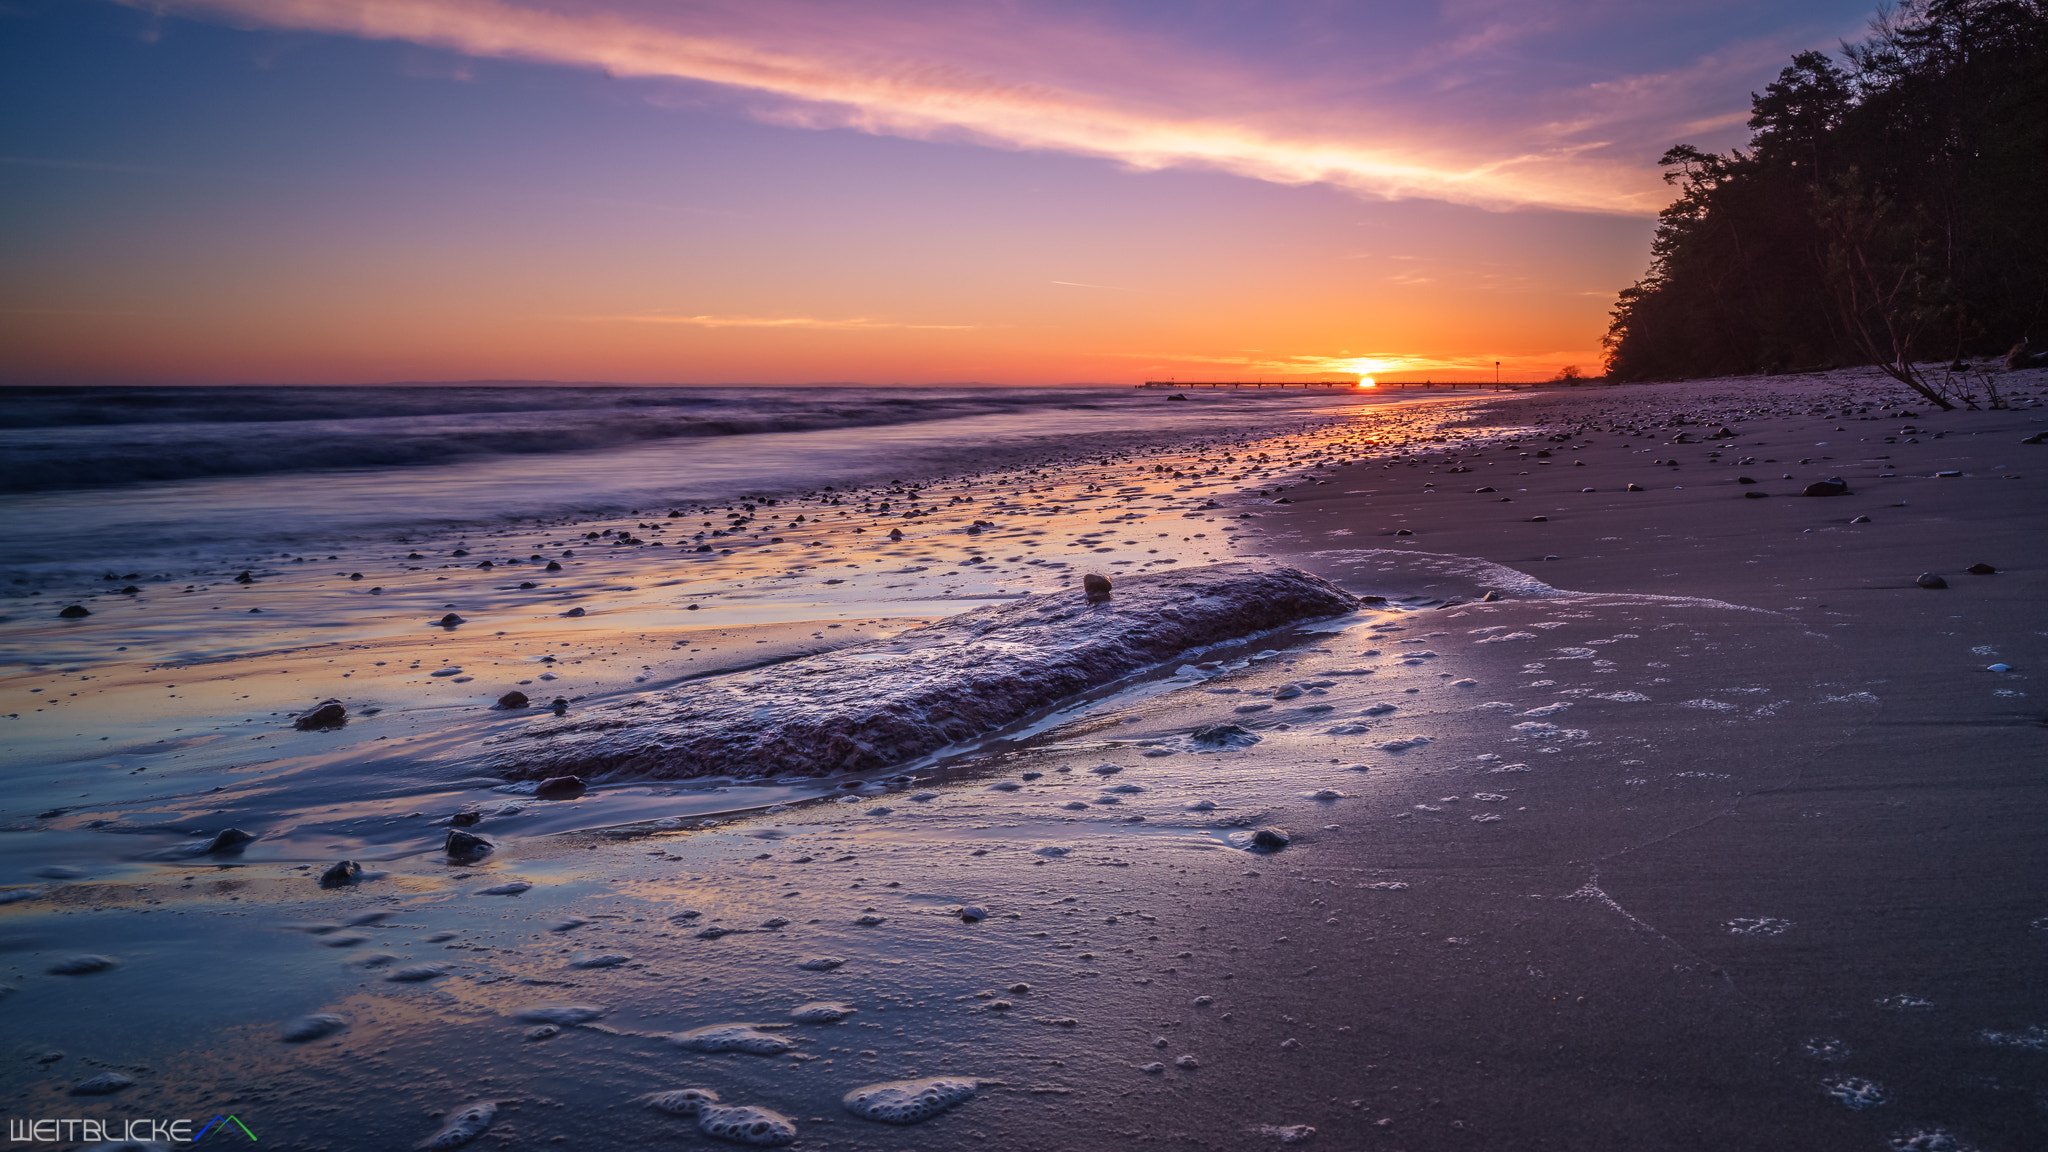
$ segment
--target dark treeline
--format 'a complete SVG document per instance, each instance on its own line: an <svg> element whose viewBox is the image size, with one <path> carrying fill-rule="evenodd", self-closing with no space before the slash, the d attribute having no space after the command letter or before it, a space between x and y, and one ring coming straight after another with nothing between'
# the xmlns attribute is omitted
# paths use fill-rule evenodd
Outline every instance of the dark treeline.
<svg viewBox="0 0 2048 1152"><path fill-rule="evenodd" d="M2002 353L2021 338L2048 336L2048 55L2048 0L1913 0L1878 15L1865 42L1844 47L1841 64L1820 52L1801 53L1753 103L1751 148L1720 155L1679 144L1661 160L1680 195L1661 215L1647 276L1621 293L1606 344L1609 376L1617 381L1688 377L1874 363L1916 387L1947 391L1912 368L1913 362Z"/></svg>

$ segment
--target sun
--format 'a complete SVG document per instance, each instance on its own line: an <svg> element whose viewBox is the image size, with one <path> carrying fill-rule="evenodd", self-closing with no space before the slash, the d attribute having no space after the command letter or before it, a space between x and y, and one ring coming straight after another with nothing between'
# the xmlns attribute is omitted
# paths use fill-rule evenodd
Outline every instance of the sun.
<svg viewBox="0 0 2048 1152"><path fill-rule="evenodd" d="M1354 387L1359 388L1372 388L1376 387L1376 381L1369 377L1362 377L1355 383Z"/></svg>

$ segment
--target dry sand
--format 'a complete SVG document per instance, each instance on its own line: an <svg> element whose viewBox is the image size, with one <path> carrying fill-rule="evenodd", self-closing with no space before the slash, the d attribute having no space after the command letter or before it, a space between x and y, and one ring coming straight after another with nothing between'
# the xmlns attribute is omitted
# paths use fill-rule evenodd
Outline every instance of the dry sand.
<svg viewBox="0 0 2048 1152"><path fill-rule="evenodd" d="M1559 392L1499 402L1443 439L1493 445L1409 459L1359 451L1356 427L1258 446L1314 468L1271 469L1215 511L1262 534L1238 547L1391 601L1126 684L902 782L879 773L835 802L779 805L712 826L516 838L537 809L620 811L610 797L552 806L505 798L483 823L509 846L471 868L401 858L381 880L327 893L285 863L66 885L7 909L10 1117L113 1112L65 1092L105 1068L138 1081L117 1096L122 1114L241 1115L269 1146L407 1148L474 1100L499 1105L477 1147L628 1147L707 1138L635 1097L690 1086L791 1116L802 1148L1219 1148L1524 1149L2037 1147L2048 1115L2043 713L2034 673L2048 654L2040 453L2041 409L1866 418L1900 395L1870 373ZM918 1076L981 1080L976 1097L911 1128L882 1128L838 1106L859 1085ZM857 1008L843 1023L792 1025L781 1055L694 1053L663 1037L712 1024L777 1023L816 999ZM316 1011L341 1017L340 1031L303 1044L278 1039L285 1022ZM589 1004L603 1015L541 1037L529 1009ZM51 958L104 952L117 966L91 975L46 975ZM1191 731L1234 722L1257 742L1208 748ZM1276 825L1292 837L1278 853L1246 851L1248 832ZM1799 498L1800 486L1836 474L1853 495ZM83 994L120 1011L80 1027Z"/></svg>

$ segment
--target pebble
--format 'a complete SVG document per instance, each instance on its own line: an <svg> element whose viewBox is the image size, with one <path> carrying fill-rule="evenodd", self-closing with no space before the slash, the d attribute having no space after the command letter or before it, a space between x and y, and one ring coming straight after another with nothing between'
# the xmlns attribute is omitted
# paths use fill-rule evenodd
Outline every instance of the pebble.
<svg viewBox="0 0 2048 1152"><path fill-rule="evenodd" d="M1288 846L1291 841L1289 834L1283 829L1272 826L1256 829L1251 836L1250 843L1253 848L1265 851L1277 851Z"/></svg>
<svg viewBox="0 0 2048 1152"><path fill-rule="evenodd" d="M1108 596L1112 589L1112 584L1108 578L1099 574L1091 573L1083 575L1082 586L1085 595L1092 599Z"/></svg>
<svg viewBox="0 0 2048 1152"><path fill-rule="evenodd" d="M587 785L580 777L572 775L544 779L538 784L534 793L535 799L552 800L572 799L582 795L586 791Z"/></svg>
<svg viewBox="0 0 2048 1152"><path fill-rule="evenodd" d="M1998 673L2003 673L2011 671L2011 666L2003 663L1997 663L1987 666L1987 671Z"/></svg>
<svg viewBox="0 0 2048 1152"><path fill-rule="evenodd" d="M966 905L961 908L959 915L963 921L971 923L986 919L989 914L987 908L977 905Z"/></svg>
<svg viewBox="0 0 2048 1152"><path fill-rule="evenodd" d="M329 699L313 706L295 717L293 723L295 729L301 731L314 731L339 729L347 723L347 709L336 700Z"/></svg>
<svg viewBox="0 0 2048 1152"><path fill-rule="evenodd" d="M1124 769L1121 766L1112 764L1102 764L1088 770L1090 773L1104 776L1113 775L1119 773Z"/></svg>
<svg viewBox="0 0 2048 1152"><path fill-rule="evenodd" d="M591 970L617 967L630 961L632 957L620 954L605 954L573 962L570 966L579 969Z"/></svg>
<svg viewBox="0 0 2048 1152"><path fill-rule="evenodd" d="M799 1023L835 1023L855 1014L858 1010L853 1006L836 1002L813 1001L797 1006L791 1013L791 1019Z"/></svg>
<svg viewBox="0 0 2048 1152"><path fill-rule="evenodd" d="M302 1043L320 1039L346 1028L346 1020L339 1015L328 1013L317 1013L304 1016L290 1022L282 1029L281 1038L286 1043Z"/></svg>
<svg viewBox="0 0 2048 1152"><path fill-rule="evenodd" d="M432 1152L459 1147L470 1142L489 1128L496 1117L497 1107L494 1102L482 1101L467 1106L451 1115L436 1134L416 1146L422 1152Z"/></svg>
<svg viewBox="0 0 2048 1152"><path fill-rule="evenodd" d="M527 1031L524 1035L528 1042L545 1040L559 1034L560 1028L554 1025L540 1025Z"/></svg>
<svg viewBox="0 0 2048 1152"><path fill-rule="evenodd" d="M455 666L451 666L429 673L430 677L443 678L456 676L462 674L463 669Z"/></svg>
<svg viewBox="0 0 2048 1152"><path fill-rule="evenodd" d="M452 828L448 833L444 845L444 853L451 858L461 859L482 856L495 850L495 844L484 837Z"/></svg>
<svg viewBox="0 0 2048 1152"><path fill-rule="evenodd" d="M842 1106L857 1117L891 1124L904 1125L922 1122L972 1097L977 1086L974 1081L949 1077L876 1083L853 1089L842 1098Z"/></svg>
<svg viewBox="0 0 2048 1152"><path fill-rule="evenodd" d="M828 971L841 966L846 962L843 958L824 956L808 958L800 962L795 966L808 971Z"/></svg>
<svg viewBox="0 0 2048 1152"><path fill-rule="evenodd" d="M96 954L80 954L57 961L46 968L46 973L58 975L82 975L103 972L116 966L116 961L108 956Z"/></svg>
<svg viewBox="0 0 2048 1152"><path fill-rule="evenodd" d="M221 831L211 838L196 854L217 854L235 852L257 838L239 829L229 828Z"/></svg>
<svg viewBox="0 0 2048 1152"><path fill-rule="evenodd" d="M500 709L509 710L523 709L529 706L529 698L522 692L514 690L506 693L496 701L495 707Z"/></svg>
<svg viewBox="0 0 2048 1152"><path fill-rule="evenodd" d="M1979 562L1971 565L1965 569L1966 573L1977 575L1986 575L1995 574L1999 570L1990 564Z"/></svg>
<svg viewBox="0 0 2048 1152"><path fill-rule="evenodd" d="M1200 1065L1198 1060L1193 1055L1183 1055L1175 1059L1174 1064L1182 1069L1191 1070L1198 1068Z"/></svg>
<svg viewBox="0 0 2048 1152"><path fill-rule="evenodd" d="M391 973L386 979L391 982L414 983L426 982L447 974L450 970L447 966L434 963L425 963L402 968Z"/></svg>
<svg viewBox="0 0 2048 1152"><path fill-rule="evenodd" d="M90 611L82 606L73 604L59 611L58 617L62 619L81 619L91 615Z"/></svg>
<svg viewBox="0 0 2048 1152"><path fill-rule="evenodd" d="M344 887L356 883L362 872L360 864L351 860L343 860L332 865L322 872L318 879L319 885L324 888Z"/></svg>
<svg viewBox="0 0 2048 1152"><path fill-rule="evenodd" d="M738 1052L750 1054L772 1056L786 1053L795 1047L795 1042L760 1029L778 1027L779 1025L726 1024L701 1027L671 1036L671 1042L688 1050L705 1053Z"/></svg>
<svg viewBox="0 0 2048 1152"><path fill-rule="evenodd" d="M1938 574L1930 573L1924 573L1917 577L1915 583L1920 587L1928 589L1944 589L1948 587L1946 580Z"/></svg>

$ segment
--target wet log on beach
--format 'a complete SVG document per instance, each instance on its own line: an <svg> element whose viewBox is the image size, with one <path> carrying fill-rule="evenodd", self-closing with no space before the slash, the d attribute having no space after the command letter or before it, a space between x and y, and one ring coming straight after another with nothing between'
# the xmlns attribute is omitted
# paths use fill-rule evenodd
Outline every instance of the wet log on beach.
<svg viewBox="0 0 2048 1152"><path fill-rule="evenodd" d="M522 780L575 774L584 778L818 775L889 767L1018 721L1039 709L1196 649L1298 622L1351 612L1360 601L1330 583L1300 570L1230 563L1119 579L1113 594L1091 600L1077 590L1028 597L1010 604L984 607L890 637L732 677L642 695L587 710L573 719L543 720L493 741L488 768Z"/></svg>

